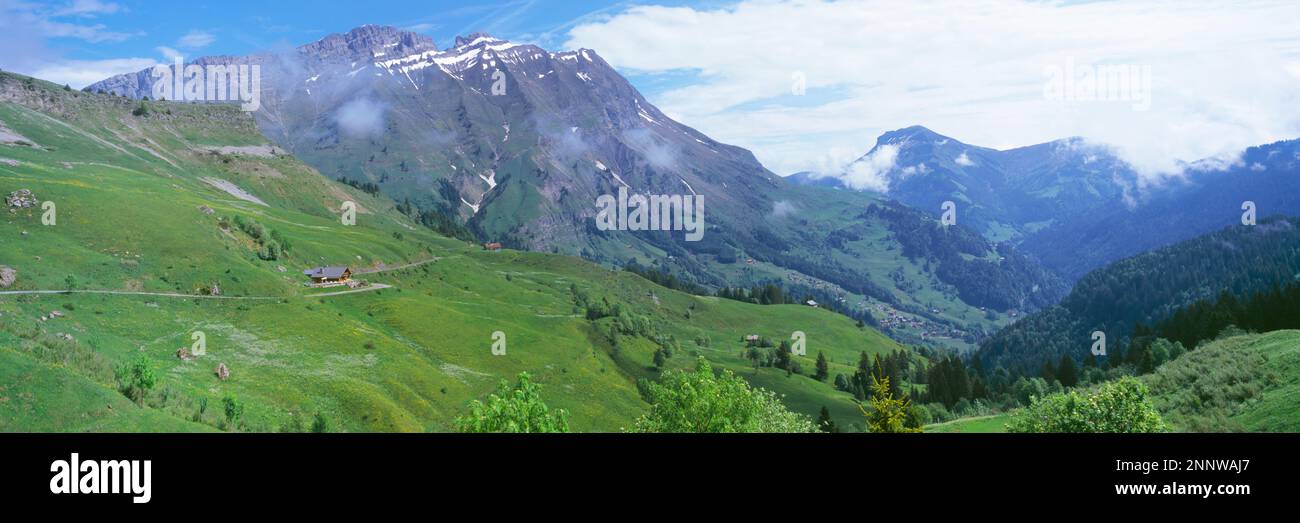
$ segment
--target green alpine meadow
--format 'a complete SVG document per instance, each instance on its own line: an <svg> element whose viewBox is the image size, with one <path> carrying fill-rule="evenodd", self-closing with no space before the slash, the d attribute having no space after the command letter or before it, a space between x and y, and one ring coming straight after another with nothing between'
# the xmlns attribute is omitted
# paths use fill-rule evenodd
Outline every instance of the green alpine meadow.
<svg viewBox="0 0 1300 523"><path fill-rule="evenodd" d="M844 424L865 424L852 395L812 376L820 354L830 372L852 374L861 355L887 355L910 349L842 314L798 304L763 305L670 289L631 272L560 255L499 250L443 235L398 210L396 203L330 179L266 142L248 115L231 106L139 101L66 89L5 72L0 120L26 143L6 145L2 177L7 192L25 190L57 210L54 225L43 225L41 206L6 211L2 265L15 276L0 294L1 431L450 431L503 381L527 373L548 407L566 412L573 431L632 431L651 407L638 386L675 372L690 372L701 359L779 397L773 405L813 421L823 407ZM807 354L789 357L804 373L753 364L746 336L760 336L771 354L798 330L807 342ZM317 289L305 287L304 267L348 265L361 285ZM356 226L344 226L339 218L343 201L356 203ZM495 332L504 333L503 355L494 354ZM195 349L194 333L203 333L204 354Z"/></svg>

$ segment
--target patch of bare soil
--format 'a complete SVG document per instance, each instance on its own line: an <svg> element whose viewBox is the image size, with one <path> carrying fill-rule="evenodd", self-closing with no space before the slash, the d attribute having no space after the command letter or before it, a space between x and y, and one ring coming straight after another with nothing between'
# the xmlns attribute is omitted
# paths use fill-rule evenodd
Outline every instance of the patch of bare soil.
<svg viewBox="0 0 1300 523"><path fill-rule="evenodd" d="M0 144L9 145L26 146L40 149L40 146L9 128L5 125L3 121L0 121Z"/></svg>
<svg viewBox="0 0 1300 523"><path fill-rule="evenodd" d="M265 206L269 206L268 204L234 184L226 180L210 177L203 177L201 180L239 199Z"/></svg>
<svg viewBox="0 0 1300 523"><path fill-rule="evenodd" d="M278 154L282 154L285 152L271 145L265 145L241 146L215 146L199 147L200 150L226 155L245 155L263 158L271 158Z"/></svg>

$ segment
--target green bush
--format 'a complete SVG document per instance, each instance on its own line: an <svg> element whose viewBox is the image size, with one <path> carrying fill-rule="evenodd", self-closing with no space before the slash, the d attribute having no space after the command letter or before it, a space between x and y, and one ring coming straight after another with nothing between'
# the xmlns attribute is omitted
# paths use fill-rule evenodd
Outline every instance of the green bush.
<svg viewBox="0 0 1300 523"><path fill-rule="evenodd" d="M1117 381L1102 385L1096 392L1084 395L1074 391L1034 399L1031 405L1014 414L1011 421L1007 426L1009 432L1026 433L1062 432L1073 433L1133 433L1162 432L1166 430L1166 425L1148 397L1148 387L1133 377L1124 377Z"/></svg>
<svg viewBox="0 0 1300 523"><path fill-rule="evenodd" d="M726 370L717 376L708 362L700 357L694 371L668 371L659 383L646 381L643 385L652 410L636 421L634 431L661 433L809 433L818 431L810 420L799 414L790 412L773 392L760 388L751 388L745 381Z"/></svg>
<svg viewBox="0 0 1300 523"><path fill-rule="evenodd" d="M157 376L148 357L141 354L132 363L120 367L117 372L122 392L129 398L138 403L142 403L148 393L157 384Z"/></svg>
<svg viewBox="0 0 1300 523"><path fill-rule="evenodd" d="M315 416L310 429L312 433L327 433L331 431L329 421L322 413L318 412Z"/></svg>
<svg viewBox="0 0 1300 523"><path fill-rule="evenodd" d="M469 414L457 418L456 423L459 432L470 433L569 433L566 410L550 410L541 399L539 386L533 383L528 373L520 373L514 386L510 386L505 380L501 380L496 393L491 394L485 403L476 400L471 403Z"/></svg>
<svg viewBox="0 0 1300 523"><path fill-rule="evenodd" d="M244 403L232 394L227 394L223 399L223 405L228 427L234 427L243 415L245 408Z"/></svg>

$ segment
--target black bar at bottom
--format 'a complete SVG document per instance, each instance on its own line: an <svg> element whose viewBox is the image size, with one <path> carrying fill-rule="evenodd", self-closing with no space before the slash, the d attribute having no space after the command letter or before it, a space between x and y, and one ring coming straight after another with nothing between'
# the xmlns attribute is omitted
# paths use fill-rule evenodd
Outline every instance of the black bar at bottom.
<svg viewBox="0 0 1300 523"><path fill-rule="evenodd" d="M10 434L0 436L0 501L5 507L84 508L158 512L163 509L209 505L223 511L267 505L327 511L339 506L430 507L478 506L506 509L524 507L529 501L572 504L567 510L596 510L592 500L618 500L622 503L678 504L700 496L722 503L745 499L767 504L782 495L800 506L886 499L913 507L918 515L963 501L984 506L1035 500L1068 500L1071 511L1117 507L1190 508L1283 506L1296 497L1297 434L1023 435L533 435L259 434ZM133 503L133 494L52 493L52 463L70 461L75 452L79 461L150 461L148 503ZM1117 488L1156 489L1155 493L1117 493ZM1213 491L1207 496L1197 490L1207 485Z"/></svg>

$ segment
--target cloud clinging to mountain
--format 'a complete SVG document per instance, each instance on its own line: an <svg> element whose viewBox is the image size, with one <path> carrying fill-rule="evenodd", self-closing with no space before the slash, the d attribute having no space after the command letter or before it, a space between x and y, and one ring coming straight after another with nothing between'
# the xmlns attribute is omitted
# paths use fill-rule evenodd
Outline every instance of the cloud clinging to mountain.
<svg viewBox="0 0 1300 523"><path fill-rule="evenodd" d="M387 108L383 103L367 98L362 97L350 101L339 107L335 114L335 120L344 135L354 138L369 138L381 135L385 124L385 118L384 114Z"/></svg>

